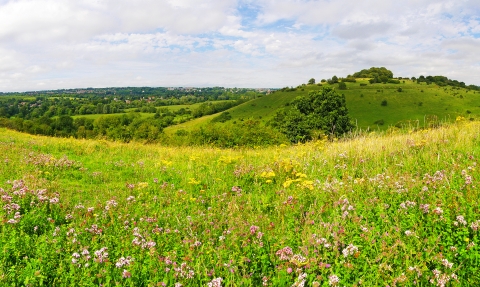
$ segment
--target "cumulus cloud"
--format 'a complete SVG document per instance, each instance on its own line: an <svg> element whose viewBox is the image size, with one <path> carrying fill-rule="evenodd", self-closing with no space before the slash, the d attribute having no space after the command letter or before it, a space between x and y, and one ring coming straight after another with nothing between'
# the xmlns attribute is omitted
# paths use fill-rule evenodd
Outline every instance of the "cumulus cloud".
<svg viewBox="0 0 480 287"><path fill-rule="evenodd" d="M0 2L0 91L18 91L42 88L66 88L70 87L143 85L162 86L183 85L198 86L214 85L256 87L280 87L299 84L312 77L329 78L334 74L342 76L373 66L385 66L400 76L418 76L418 73L451 75L467 83L480 84L472 71L478 71L480 59L477 52L480 48L480 2L473 0L457 1L445 0L365 1L341 0L335 1L321 0L161 0L9 0Z"/></svg>

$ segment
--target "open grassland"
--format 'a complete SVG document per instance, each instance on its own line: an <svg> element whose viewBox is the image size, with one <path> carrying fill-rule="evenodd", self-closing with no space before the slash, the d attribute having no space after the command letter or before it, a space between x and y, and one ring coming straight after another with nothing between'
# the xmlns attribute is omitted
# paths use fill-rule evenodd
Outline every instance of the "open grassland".
<svg viewBox="0 0 480 287"><path fill-rule="evenodd" d="M480 223L478 159L480 155L480 123L462 121L450 126L408 134L384 136L370 135L343 142L316 142L295 146L281 146L262 149L219 149L195 147L177 149L152 145L124 144L102 141L46 138L0 129L0 190L2 207L0 211L0 286L361 286L480 286L480 241L478 235Z"/></svg>
<svg viewBox="0 0 480 287"><path fill-rule="evenodd" d="M462 88L449 87L441 87L434 84L428 85L424 83L419 84L409 80L402 80L400 84L369 84L367 79L360 79L355 83L346 83L347 90L338 90L338 84L330 85L336 88L338 93L345 95L347 107L351 118L359 129L384 130L394 126L402 127L407 125L427 126L441 122L452 122L459 116L476 119L480 118L480 93ZM232 117L231 121L240 121L250 119L265 121L271 120L278 110L299 96L306 96L308 92L323 89L317 85L306 85L298 88L294 91L279 91L248 102L228 110ZM195 122L185 123L177 127L169 127L165 131L182 129L189 130L208 124L209 120L198 120ZM385 105L381 105L383 101L387 101ZM331 86L326 83L322 86ZM401 88L401 93L397 90Z"/></svg>

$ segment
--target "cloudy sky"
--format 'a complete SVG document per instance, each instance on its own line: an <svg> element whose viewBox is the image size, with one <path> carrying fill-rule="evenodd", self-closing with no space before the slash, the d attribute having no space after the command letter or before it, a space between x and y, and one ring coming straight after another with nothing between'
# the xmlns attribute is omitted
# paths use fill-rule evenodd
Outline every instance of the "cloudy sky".
<svg viewBox="0 0 480 287"><path fill-rule="evenodd" d="M70 88L126 86L214 86L237 87L275 87L294 86L306 82L312 77L318 80L336 75L341 77L371 66L383 66L393 71L394 76L442 75L471 84L480 85L480 0L437 1L431 0L177 0L0 0L0 92Z"/></svg>

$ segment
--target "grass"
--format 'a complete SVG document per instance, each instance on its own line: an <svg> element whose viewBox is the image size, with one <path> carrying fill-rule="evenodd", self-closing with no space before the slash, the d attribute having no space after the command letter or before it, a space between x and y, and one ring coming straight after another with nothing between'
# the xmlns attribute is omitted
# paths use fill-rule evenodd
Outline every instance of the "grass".
<svg viewBox="0 0 480 287"><path fill-rule="evenodd" d="M215 286L221 279L221 286L393 286L445 286L478 286L480 259L478 229L480 224L478 159L480 152L480 122L460 121L450 126L408 134L369 135L343 142L316 142L295 146L282 146L259 149L220 149L192 147L178 149L162 146L41 137L0 129L0 193L3 207L0 211L0 286L181 286Z"/></svg>
<svg viewBox="0 0 480 287"><path fill-rule="evenodd" d="M360 79L355 83L346 83L348 90L338 90L338 85L334 84L338 92L345 95L350 116L358 128L366 130L386 130L391 127L408 125L415 122L420 126L426 126L433 121L438 122L453 122L459 116L476 119L480 118L479 93L471 91L449 87L440 87L434 84L428 85L424 83L418 84L410 80L406 80L400 84L369 84L367 79ZM278 110L297 97L322 88L316 85L308 85L299 88L295 91L289 92L278 91L233 108L228 111L232 117L231 121L240 121L252 118L266 122L272 118ZM209 122L200 120L196 122L186 123L180 127L187 130L198 127ZM380 105L384 99L388 102L386 106ZM172 127L165 130L176 129L179 127ZM398 88L402 88L402 92L398 92ZM382 119L384 124L378 124ZM368 84L361 87L360 84Z"/></svg>

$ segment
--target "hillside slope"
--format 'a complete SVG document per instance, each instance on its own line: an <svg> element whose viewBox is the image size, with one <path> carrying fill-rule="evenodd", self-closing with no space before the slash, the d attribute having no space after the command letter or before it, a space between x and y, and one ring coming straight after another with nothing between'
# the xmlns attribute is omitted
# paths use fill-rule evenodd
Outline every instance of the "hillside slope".
<svg viewBox="0 0 480 287"><path fill-rule="evenodd" d="M452 122L459 116L476 119L480 119L480 93L462 88L450 87L441 87L434 84L428 85L424 83L418 84L410 80L404 80L399 84L369 84L367 79L360 79L355 83L346 83L347 90L338 90L338 84L333 84L337 92L345 95L350 116L359 128L363 129L384 130L390 127L407 125L420 126L428 125L430 121ZM276 112L297 97L322 88L317 85L299 86L295 91L277 91L273 93L248 102L228 110L232 118L231 121L240 121L248 119L254 119L266 122L272 118ZM175 131L181 129L189 130L207 124L214 117L210 115L208 119L200 119L180 125L167 128L166 132ZM385 99L387 105L381 105ZM330 86L328 83L323 86Z"/></svg>

